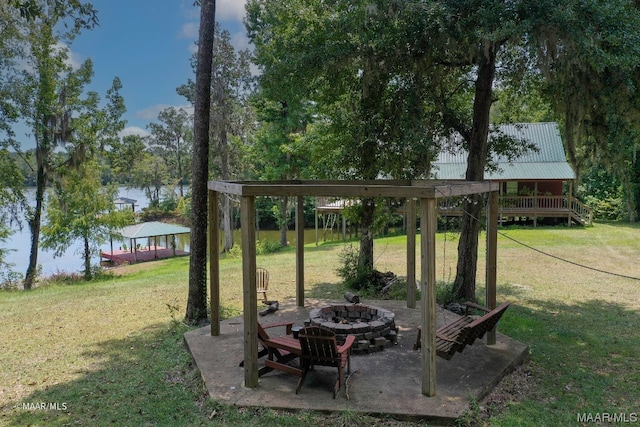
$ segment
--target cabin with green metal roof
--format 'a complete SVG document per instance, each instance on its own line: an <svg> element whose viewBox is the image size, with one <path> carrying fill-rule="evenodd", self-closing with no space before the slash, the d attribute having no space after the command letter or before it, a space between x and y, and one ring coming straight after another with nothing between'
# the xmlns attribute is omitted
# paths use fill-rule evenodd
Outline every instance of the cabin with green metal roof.
<svg viewBox="0 0 640 427"><path fill-rule="evenodd" d="M569 226L573 223L590 224L592 220L592 214L590 209L573 196L575 173L566 158L564 147L558 125L552 122L546 123L524 123L503 125L499 126L499 133L534 144L537 150L531 150L511 161L504 156L493 156L492 161L493 167L485 171L485 180L500 183L500 222L532 222L534 226L546 219L554 221L566 219ZM453 139L450 143L445 142L437 160L432 166L432 175L434 179L445 180L463 180L466 172L468 153ZM460 215L460 210L442 205L439 211L440 215Z"/></svg>

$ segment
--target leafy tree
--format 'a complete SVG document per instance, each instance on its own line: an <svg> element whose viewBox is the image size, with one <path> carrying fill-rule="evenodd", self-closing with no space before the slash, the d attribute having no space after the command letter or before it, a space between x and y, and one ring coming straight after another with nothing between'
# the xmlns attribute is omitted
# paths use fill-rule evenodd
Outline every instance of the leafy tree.
<svg viewBox="0 0 640 427"><path fill-rule="evenodd" d="M131 176L131 186L142 189L149 200L149 205L153 207L159 206L162 188L170 181L170 172L166 162L159 156L153 154L146 150L134 161L133 168L130 172Z"/></svg>
<svg viewBox="0 0 640 427"><path fill-rule="evenodd" d="M255 174L258 179L273 180L288 180L304 178L310 162L306 150L302 149L303 145L302 140L309 117L305 114L306 110L292 110L286 102L274 102L259 94L252 100L260 122L260 126L253 136L252 156L255 160ZM276 221L280 230L280 246L287 246L287 233L289 220L289 200L288 196L281 196L278 205L274 205Z"/></svg>
<svg viewBox="0 0 640 427"><path fill-rule="evenodd" d="M129 210L116 210L113 201L117 193L117 186L102 186L100 178L100 169L95 161L83 162L79 169L71 169L62 174L62 179L56 182L54 189L50 191L47 206L47 223L42 228L42 247L55 250L54 256L61 256L77 239L82 241L81 253L84 261L84 276L86 280L91 280L93 273L91 258L97 254L101 246L112 238L119 238L118 229L133 222L133 212Z"/></svg>
<svg viewBox="0 0 640 427"><path fill-rule="evenodd" d="M148 139L149 149L157 156L165 160L167 164L170 175L179 188L180 193L180 197L184 197L183 185L185 180L189 179L191 149L193 141L192 128L192 120L188 113L183 109L177 109L172 106L160 112L158 116L159 123L150 123L148 127L151 133Z"/></svg>
<svg viewBox="0 0 640 427"><path fill-rule="evenodd" d="M137 177L135 170L141 159L145 158L146 145L142 136L138 135L127 135L111 144L111 149L104 153L107 158L113 174L116 178L117 182L133 187L136 178L142 178L142 176Z"/></svg>
<svg viewBox="0 0 640 427"><path fill-rule="evenodd" d="M36 205L26 212L31 233L31 245L30 258L24 284L24 289L30 289L35 281L37 270L37 261L45 188L61 165L52 163L53 155L57 149L64 149L67 154L65 163L76 165L81 163L89 149L80 141L74 140L71 119L73 111L83 109L82 93L92 74L91 61L85 61L78 70L73 70L66 62L68 55L67 46L82 29L92 28L97 22L96 13L91 5L74 0L39 1L33 0L28 3L37 5L36 13L28 15L28 20L22 19L15 20L20 36L20 46L24 48L20 53L24 58L28 68L21 74L22 82L14 82L14 90L21 95L19 100L22 114L32 129L36 145L35 156L36 164L32 166L36 173Z"/></svg>
<svg viewBox="0 0 640 427"><path fill-rule="evenodd" d="M196 71L194 126L194 142L192 166L191 229L191 251L189 271L189 289L185 319L190 322L199 322L207 319L207 268L208 190L209 151L212 72L214 34L215 28L215 13L216 5L215 0L201 0L199 38Z"/></svg>
<svg viewBox="0 0 640 427"><path fill-rule="evenodd" d="M530 44L525 56L533 61L537 73L544 78L541 85L541 91L563 125L563 135L569 160L579 178L591 167L603 165L613 174L619 178L623 186L629 216L632 221L638 208L635 202L639 193L636 176L637 164L634 150L640 129L638 125L640 74L639 70L640 40L637 29L640 24L640 11L637 2L623 1L576 1L566 0L561 8L549 8L541 19L546 20L546 24L531 32Z"/></svg>
<svg viewBox="0 0 640 427"><path fill-rule="evenodd" d="M354 3L346 1L325 2L318 0L296 0L284 3L276 0L250 0L247 4L246 24L250 38L256 48L256 61L262 68L261 86L267 98L286 106L287 111L300 111L298 105L308 103L316 108L315 114L321 121L321 135L308 135L312 139L328 143L318 150L324 156L311 160L328 164L335 160L335 167L325 169L329 176L354 179L376 179L382 175L399 178L428 176L430 164L429 159L438 150L431 134L424 131L427 109L423 102L429 91L429 76L424 73L428 60L420 62L413 60L425 44L411 37L417 33L406 30L412 23L417 7L403 7L405 3L387 1ZM359 262L370 271L373 267L373 237L375 200L362 200Z"/></svg>
<svg viewBox="0 0 640 427"><path fill-rule="evenodd" d="M0 187L0 270L9 271L11 266L5 263L5 259L7 252L13 249L3 247L6 240L10 235L10 226L12 222L18 222L19 212L20 207L26 204L23 192L22 193L24 179L19 168L15 168L15 155L13 155L6 149L0 149L0 181L2 184Z"/></svg>
<svg viewBox="0 0 640 427"><path fill-rule="evenodd" d="M97 17L96 12L93 8L90 3L82 3L78 0L53 0L44 5L42 1L36 0L9 0L8 5L19 11L20 16L28 20L34 20L45 15L49 8L54 10L59 14L61 18L67 17L71 17L76 27L83 27L97 25Z"/></svg>
<svg viewBox="0 0 640 427"><path fill-rule="evenodd" d="M491 151L506 149L514 155L524 147L516 141L489 146L490 115L497 75L501 86L517 88L523 75L538 76L545 99L556 115L565 109L565 134L571 133L583 105L593 105L598 112L607 104L591 95L589 83L607 76L607 70L629 71L634 69L637 58L637 7L631 2L566 0L561 3L493 0L487 1L459 1L399 2L391 0L373 0L356 4L346 1L299 0L283 3L276 0L250 0L247 4L247 29L256 49L256 57L264 72L261 84L271 98L291 102L313 101L318 107L322 133L314 138L325 143L320 149L336 161L344 176L370 180L379 176L418 177L426 175L438 141L455 133L461 136L461 144L469 153L466 180L482 180ZM457 272L454 288L459 298L474 299L478 241L482 203L480 197L472 197L464 206ZM373 200L365 200L361 211L362 233L360 259L368 263L372 248ZM568 150L571 159L571 144L575 137L568 137Z"/></svg>

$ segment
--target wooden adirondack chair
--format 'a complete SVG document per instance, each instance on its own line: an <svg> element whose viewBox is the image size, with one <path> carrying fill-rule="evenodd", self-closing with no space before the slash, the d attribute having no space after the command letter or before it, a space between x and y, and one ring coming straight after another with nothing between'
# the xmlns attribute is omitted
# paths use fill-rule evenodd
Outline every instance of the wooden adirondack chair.
<svg viewBox="0 0 640 427"><path fill-rule="evenodd" d="M269 273L267 269L261 268L256 268L256 289L258 295L262 294L262 301L266 304L268 304L267 296L267 292L269 283Z"/></svg>
<svg viewBox="0 0 640 427"><path fill-rule="evenodd" d="M455 321L443 326L436 331L436 354L444 359L450 360L456 352L462 352L466 345L473 345L476 339L482 338L486 333L494 329L502 316L511 303L507 302L492 310L467 301L467 314L471 308L479 309L487 313L480 317L474 317L467 315L461 317ZM414 348L415 351L421 347L421 328L418 326L418 334Z"/></svg>
<svg viewBox="0 0 640 427"><path fill-rule="evenodd" d="M344 344L340 346L337 345L335 333L329 329L318 326L308 326L299 331L299 339L302 351L300 356L302 373L296 389L296 394L298 394L301 388L307 373L315 365L329 366L338 368L338 378L335 383L334 387L333 398L335 399L338 391L344 382L344 369L347 368L347 373L350 373L350 353L351 347L355 340L355 335L348 335Z"/></svg>
<svg viewBox="0 0 640 427"><path fill-rule="evenodd" d="M258 370L258 375L260 376L275 369L287 372L299 376L303 375L301 369L289 364L301 355L301 348L298 339L293 338L292 331L293 322L280 322L267 325L258 324L258 342L262 348L258 354L258 359L268 354L268 359L264 361L264 366ZM285 335L270 337L266 330L278 327L285 327ZM244 366L244 359L239 366Z"/></svg>

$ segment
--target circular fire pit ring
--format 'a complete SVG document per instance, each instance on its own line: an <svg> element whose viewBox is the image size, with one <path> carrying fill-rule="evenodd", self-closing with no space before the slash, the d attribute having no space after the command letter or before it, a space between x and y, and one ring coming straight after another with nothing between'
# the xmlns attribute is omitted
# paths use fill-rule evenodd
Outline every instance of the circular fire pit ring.
<svg viewBox="0 0 640 427"><path fill-rule="evenodd" d="M395 314L389 310L374 306L363 304L342 304L336 303L312 309L310 313L310 324L327 328L335 332L338 344L343 344L349 334L356 335L356 341L352 349L353 354L374 352L382 350L386 347L397 342L397 330L395 324Z"/></svg>

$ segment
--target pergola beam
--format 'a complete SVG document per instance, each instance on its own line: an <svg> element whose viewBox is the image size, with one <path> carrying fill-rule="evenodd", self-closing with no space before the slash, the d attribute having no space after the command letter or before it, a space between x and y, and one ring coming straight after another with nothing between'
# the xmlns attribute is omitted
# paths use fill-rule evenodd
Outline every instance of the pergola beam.
<svg viewBox="0 0 640 427"><path fill-rule="evenodd" d="M408 198L443 198L487 192L493 187L497 190L499 184L490 182L446 181L370 180L368 181L248 181L231 182L227 181L217 181L209 182L208 186L209 190L242 196L290 196L355 197L359 198L376 197Z"/></svg>

